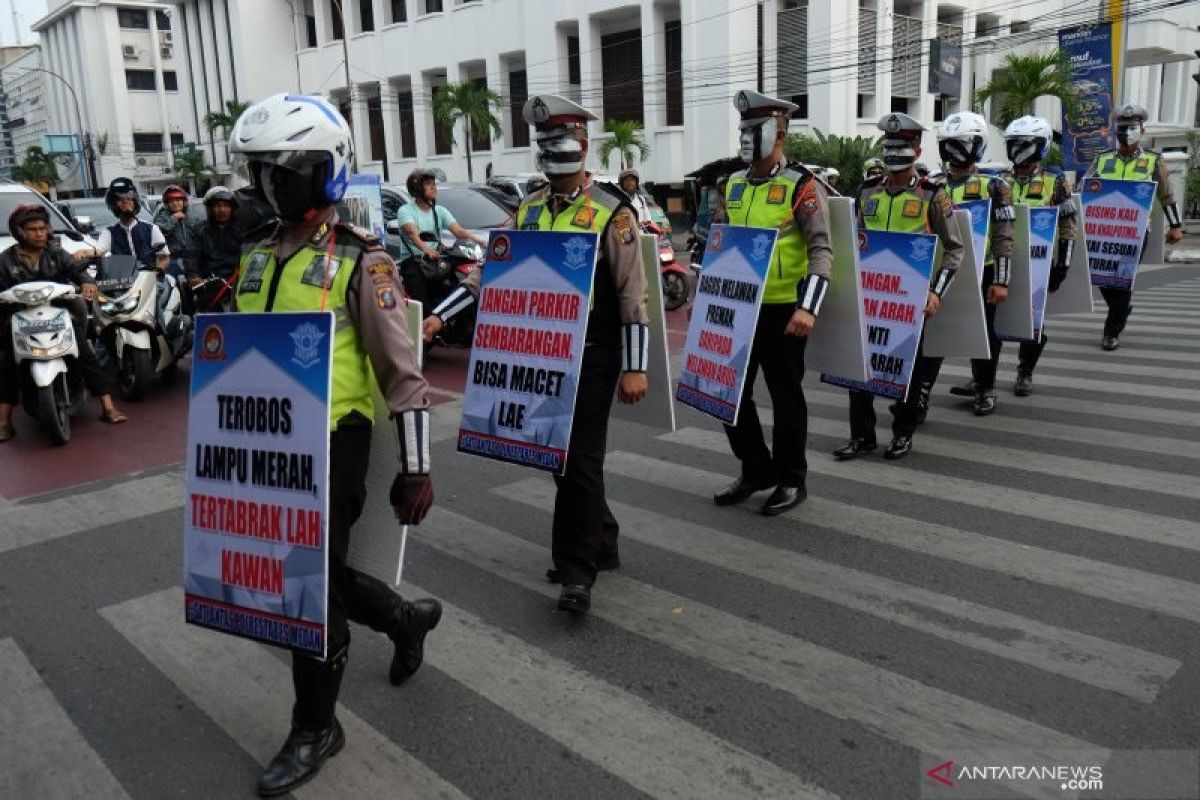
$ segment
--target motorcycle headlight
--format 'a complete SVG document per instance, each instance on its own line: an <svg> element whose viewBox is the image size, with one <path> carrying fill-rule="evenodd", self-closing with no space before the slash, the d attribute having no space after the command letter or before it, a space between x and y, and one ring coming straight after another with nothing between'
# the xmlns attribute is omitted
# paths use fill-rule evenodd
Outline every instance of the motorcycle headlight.
<svg viewBox="0 0 1200 800"><path fill-rule="evenodd" d="M137 306L140 299L140 291L135 290L119 298L113 299L107 299L100 306L102 313L108 316L131 313Z"/></svg>
<svg viewBox="0 0 1200 800"><path fill-rule="evenodd" d="M673 260L674 256L673 252L661 251L659 255L660 261L665 263Z"/></svg>
<svg viewBox="0 0 1200 800"><path fill-rule="evenodd" d="M46 302L49 298L53 290L51 286L34 290L13 288L13 293L17 300L22 303L30 306L39 305Z"/></svg>

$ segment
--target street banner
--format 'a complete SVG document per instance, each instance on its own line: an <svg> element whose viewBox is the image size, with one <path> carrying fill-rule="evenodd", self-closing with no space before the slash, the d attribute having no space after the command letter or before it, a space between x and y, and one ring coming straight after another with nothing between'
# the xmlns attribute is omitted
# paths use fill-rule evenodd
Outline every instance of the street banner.
<svg viewBox="0 0 1200 800"><path fill-rule="evenodd" d="M1006 300L995 308L994 328L1000 340L1023 341L1034 338L1034 288L1031 263L1031 208L1027 205L1022 204L1014 206L1015 215L1013 225L1013 250L1010 263L1010 278Z"/></svg>
<svg viewBox="0 0 1200 800"><path fill-rule="evenodd" d="M1046 309L1047 315L1063 315L1093 312L1093 291L1088 270L1086 245L1082 225L1077 225L1068 271L1059 288L1048 295ZM1080 207L1080 197L1077 193L1072 199L1078 215Z"/></svg>
<svg viewBox="0 0 1200 800"><path fill-rule="evenodd" d="M585 233L494 230L490 233L458 440L458 451L559 473L565 470L591 301L591 291L598 251L598 234Z"/></svg>
<svg viewBox="0 0 1200 800"><path fill-rule="evenodd" d="M775 229L757 228L716 224L711 229L687 335L675 399L730 425L736 425L741 397L767 273L772 260L777 233Z"/></svg>
<svg viewBox="0 0 1200 800"><path fill-rule="evenodd" d="M197 319L191 375L184 517L184 568L185 620L190 623L325 657L327 634L329 413L334 316L329 312L202 314Z"/></svg>
<svg viewBox="0 0 1200 800"><path fill-rule="evenodd" d="M864 382L845 376L822 374L821 381L901 400L906 396L920 342L937 241L934 235L860 229L858 235L860 274L866 329L868 381Z"/></svg>
<svg viewBox="0 0 1200 800"><path fill-rule="evenodd" d="M337 206L339 217L342 221L370 231L378 237L381 243L386 241L380 176L376 174L354 174L350 176L345 194Z"/></svg>
<svg viewBox="0 0 1200 800"><path fill-rule="evenodd" d="M1067 54L1072 70L1072 82L1079 97L1078 112L1070 117L1064 110L1062 119L1064 168L1082 176L1098 154L1114 146L1111 121L1115 91L1119 81L1121 52L1119 37L1114 39L1113 25L1109 22L1085 24L1058 30L1059 48Z"/></svg>
<svg viewBox="0 0 1200 800"><path fill-rule="evenodd" d="M1096 286L1132 289L1134 283L1156 189L1155 181L1141 181L1089 178L1083 182L1082 191L1083 226L1091 283Z"/></svg>
<svg viewBox="0 0 1200 800"><path fill-rule="evenodd" d="M980 289L982 277L982 260L977 256L976 243L977 239L972 230L973 218L971 211L958 206L953 220L964 248L962 264L955 278L943 295L939 312L926 320L924 332L924 354L933 357L989 358L990 348L987 333L984 303ZM983 217L984 241L990 214L985 208ZM935 264L941 261L943 251L940 240Z"/></svg>
<svg viewBox="0 0 1200 800"><path fill-rule="evenodd" d="M658 237L652 234L641 233L639 239L648 290L647 300L648 334L647 394L639 403L627 404L614 401L613 415L625 421L638 423L673 432L676 426L664 303L658 253Z"/></svg>
<svg viewBox="0 0 1200 800"><path fill-rule="evenodd" d="M840 375L865 383L867 379L865 330L855 221L852 198L830 197L829 202L829 222L833 261L830 280L817 322L808 338L805 353L806 369Z"/></svg>
<svg viewBox="0 0 1200 800"><path fill-rule="evenodd" d="M1057 232L1059 210L1057 206L1045 206L1043 207L1028 207L1029 217L1030 254L1029 260L1032 295L1033 341L1039 341L1042 333L1047 305L1050 269L1057 246ZM1001 336L1006 339L1011 337Z"/></svg>

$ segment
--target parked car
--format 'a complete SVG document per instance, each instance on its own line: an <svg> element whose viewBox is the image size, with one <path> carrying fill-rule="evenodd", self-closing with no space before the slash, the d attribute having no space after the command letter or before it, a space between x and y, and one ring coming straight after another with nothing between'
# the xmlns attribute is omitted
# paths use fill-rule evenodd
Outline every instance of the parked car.
<svg viewBox="0 0 1200 800"><path fill-rule="evenodd" d="M95 247L95 241L79 231L67 217L57 208L39 193L21 184L8 183L0 185L0 218L7 220L17 205L24 204L37 204L46 207L49 214L52 232L57 236L60 246L68 252L73 253L81 249ZM7 248L15 243L6 226L0 226L0 249Z"/></svg>
<svg viewBox="0 0 1200 800"><path fill-rule="evenodd" d="M459 183L449 183L438 185L438 203L450 211L461 226L485 238L489 229L512 227L518 203L502 191L486 185ZM387 234L386 248L393 258L400 259L404 251L401 244L401 235L396 220L400 208L411 199L404 187L388 184L381 186L383 197L383 209Z"/></svg>
<svg viewBox="0 0 1200 800"><path fill-rule="evenodd" d="M488 179L487 185L500 191L518 202L522 200L536 188L538 184L544 185L547 180L543 173L520 173L510 176L494 176Z"/></svg>
<svg viewBox="0 0 1200 800"><path fill-rule="evenodd" d="M103 198L76 198L58 201L58 208L71 221L75 228L84 233L92 234L117 223L117 218L107 206ZM138 213L138 218L143 221L153 222L153 213L143 204Z"/></svg>

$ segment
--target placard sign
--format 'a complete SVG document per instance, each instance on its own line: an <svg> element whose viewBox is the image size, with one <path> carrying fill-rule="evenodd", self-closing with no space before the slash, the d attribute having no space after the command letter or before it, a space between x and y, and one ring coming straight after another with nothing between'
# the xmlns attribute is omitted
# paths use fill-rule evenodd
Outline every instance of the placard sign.
<svg viewBox="0 0 1200 800"><path fill-rule="evenodd" d="M1082 190L1083 225L1091 283L1096 286L1132 289L1134 283L1157 184L1153 181L1137 181L1095 178L1084 179Z"/></svg>

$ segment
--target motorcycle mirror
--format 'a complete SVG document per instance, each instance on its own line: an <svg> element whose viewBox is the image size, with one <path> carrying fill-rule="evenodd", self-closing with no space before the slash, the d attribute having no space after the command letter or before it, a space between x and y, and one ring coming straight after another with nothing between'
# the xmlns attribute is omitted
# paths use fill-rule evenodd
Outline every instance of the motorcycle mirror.
<svg viewBox="0 0 1200 800"><path fill-rule="evenodd" d="M447 230L442 230L439 234L439 243L443 246L449 248L454 246L457 241L457 237L451 232Z"/></svg>
<svg viewBox="0 0 1200 800"><path fill-rule="evenodd" d="M76 226L82 233L89 233L93 232L95 227L92 219L88 216L79 216L75 218Z"/></svg>
<svg viewBox="0 0 1200 800"><path fill-rule="evenodd" d="M394 219L386 221L385 228L387 233L395 235L400 235L400 227L398 221Z"/></svg>

